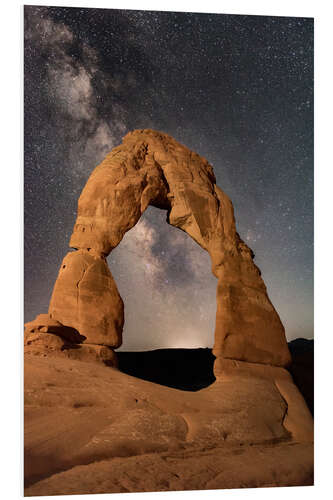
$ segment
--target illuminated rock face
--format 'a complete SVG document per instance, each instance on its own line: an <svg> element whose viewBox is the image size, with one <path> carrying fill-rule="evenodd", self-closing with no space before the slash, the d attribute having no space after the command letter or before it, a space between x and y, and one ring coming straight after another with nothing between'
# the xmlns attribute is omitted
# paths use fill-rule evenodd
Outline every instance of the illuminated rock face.
<svg viewBox="0 0 333 500"><path fill-rule="evenodd" d="M91 250L79 250L67 254L63 260L54 288L48 313L64 325L70 325L80 332L85 331L86 342L95 344L106 345L116 348L122 344L122 332L124 321L124 311L123 302L118 292L117 287L109 269L105 258L96 254Z"/></svg>
<svg viewBox="0 0 333 500"><path fill-rule="evenodd" d="M240 238L236 230L232 203L226 194L217 186L213 169L206 160L165 134L151 130L135 130L125 136L122 144L113 149L92 173L85 186L78 201L78 214L69 245L78 251L68 253L63 262L53 292L48 313L63 324L74 328L87 338L88 343L103 344L115 348L121 346L123 322L123 303L106 262L106 256L119 244L125 233L135 225L149 205L167 210L167 222L185 231L203 248L210 254L213 274L218 278L216 323L214 353L218 359L229 358L243 361L281 366L287 366L290 362L290 354L287 346L284 329L279 317L268 297L260 271L253 261L253 252ZM218 377L218 361L215 371Z"/></svg>

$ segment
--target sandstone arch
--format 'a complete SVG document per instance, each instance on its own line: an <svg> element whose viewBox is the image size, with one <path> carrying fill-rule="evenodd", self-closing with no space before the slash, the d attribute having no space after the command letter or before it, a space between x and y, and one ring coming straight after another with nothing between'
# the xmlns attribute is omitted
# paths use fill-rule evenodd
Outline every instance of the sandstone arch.
<svg viewBox="0 0 333 500"><path fill-rule="evenodd" d="M166 134L150 130L136 130L126 135L122 144L114 148L93 171L82 192L78 202L78 214L69 245L76 250L67 254L62 263L54 288L49 308L49 315L63 324L74 328L84 335L88 343L107 345L114 348L121 346L124 317L123 304L105 258L119 243L126 232L134 226L149 205L167 210L167 222L185 231L210 254L213 274L218 278L217 295L217 306L214 351L216 357L215 372L217 376L224 358L286 367L290 362L290 355L286 342L284 328L278 315L268 297L260 271L253 261L253 252L241 239L236 230L232 203L226 194L217 186L213 169L207 161Z"/></svg>

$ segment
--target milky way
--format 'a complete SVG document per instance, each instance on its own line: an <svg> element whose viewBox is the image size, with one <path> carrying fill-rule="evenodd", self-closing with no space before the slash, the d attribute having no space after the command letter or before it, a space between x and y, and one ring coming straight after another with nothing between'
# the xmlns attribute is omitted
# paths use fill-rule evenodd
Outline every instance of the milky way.
<svg viewBox="0 0 333 500"><path fill-rule="evenodd" d="M25 322L47 310L51 292L62 259L67 252L69 239L75 219L77 199L91 171L128 131L137 128L150 128L165 132L206 158L213 166L218 185L232 198L239 234L254 251L271 299L285 325L288 339L313 336L313 20L302 18L243 16L73 8L53 8L25 6ZM124 349L171 347L211 346L213 342L216 279L211 275L208 255L184 233L165 224L165 212L150 208L109 257L108 262L125 303Z"/></svg>

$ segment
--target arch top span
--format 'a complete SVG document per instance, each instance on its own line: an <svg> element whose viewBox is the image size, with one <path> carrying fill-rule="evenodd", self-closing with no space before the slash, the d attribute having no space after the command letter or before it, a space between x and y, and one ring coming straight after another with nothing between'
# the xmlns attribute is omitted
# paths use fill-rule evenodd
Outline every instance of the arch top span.
<svg viewBox="0 0 333 500"><path fill-rule="evenodd" d="M125 233L135 225L149 205L167 210L167 222L185 231L203 248L210 254L213 274L218 278L216 323L214 353L217 358L214 369L217 376L223 358L284 366L289 365L290 359L283 326L278 315L269 299L259 270L253 261L253 252L241 239L237 232L231 200L217 185L213 169L206 159L182 145L167 134L147 129L130 132L124 138L122 144L114 148L94 170L88 180L79 198L77 218L69 245L77 250L65 257L55 285L50 304L49 313L64 324L74 327L92 343L98 343L118 347L121 343L121 336L123 324L123 304L105 258L121 241Z"/></svg>
<svg viewBox="0 0 333 500"><path fill-rule="evenodd" d="M120 242L126 231L134 226L149 205L168 210L168 223L186 231L204 248L209 251L209 242L218 229L215 224L218 219L219 199L224 193L215 191L216 179L212 168L206 160L179 143L168 135L150 130L135 130L125 136L121 145L113 149L91 175L79 199L78 206L78 216L71 239L70 245L75 248L93 248L106 255Z"/></svg>

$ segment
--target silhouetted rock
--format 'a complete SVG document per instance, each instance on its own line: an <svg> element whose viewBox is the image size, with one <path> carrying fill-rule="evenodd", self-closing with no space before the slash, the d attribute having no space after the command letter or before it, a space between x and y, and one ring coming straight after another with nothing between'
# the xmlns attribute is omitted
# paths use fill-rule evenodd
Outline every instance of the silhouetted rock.
<svg viewBox="0 0 333 500"><path fill-rule="evenodd" d="M314 340L299 338L292 341L288 344L292 357L292 363L290 370L295 382L306 401L313 416L314 412Z"/></svg>

